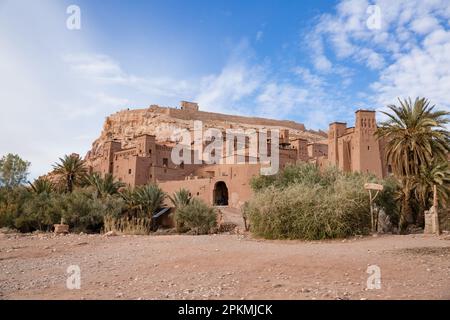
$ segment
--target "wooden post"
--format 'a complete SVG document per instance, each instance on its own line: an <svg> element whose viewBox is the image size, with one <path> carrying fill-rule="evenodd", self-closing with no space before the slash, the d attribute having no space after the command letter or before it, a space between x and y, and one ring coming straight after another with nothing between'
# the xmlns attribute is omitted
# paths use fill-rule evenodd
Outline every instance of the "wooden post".
<svg viewBox="0 0 450 320"><path fill-rule="evenodd" d="M433 205L436 209L438 206L437 192L437 188L436 185L433 185Z"/></svg>
<svg viewBox="0 0 450 320"><path fill-rule="evenodd" d="M375 232L374 217L373 213L372 198L372 194L370 189L369 188L369 193L370 207L371 223L371 228L373 233Z"/></svg>
<svg viewBox="0 0 450 320"><path fill-rule="evenodd" d="M378 196L379 192L383 190L383 186L379 184L371 183L366 183L364 186L365 189L369 191L370 208L371 222L372 231L373 233L377 232L378 222L378 216L375 220L373 206L373 202L376 198ZM377 191L374 197L372 197L372 190L376 190Z"/></svg>
<svg viewBox="0 0 450 320"><path fill-rule="evenodd" d="M437 186L435 185L433 185L433 205L435 214L435 218L436 234L439 235L440 235L440 227L439 216L438 203L437 190Z"/></svg>

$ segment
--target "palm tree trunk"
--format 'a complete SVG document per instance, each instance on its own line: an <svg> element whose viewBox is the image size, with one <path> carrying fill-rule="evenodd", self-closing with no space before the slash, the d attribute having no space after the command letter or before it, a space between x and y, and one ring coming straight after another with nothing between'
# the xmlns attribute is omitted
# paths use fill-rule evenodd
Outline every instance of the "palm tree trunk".
<svg viewBox="0 0 450 320"><path fill-rule="evenodd" d="M69 175L67 179L67 191L70 193L72 193L73 190L73 186L72 177Z"/></svg>
<svg viewBox="0 0 450 320"><path fill-rule="evenodd" d="M411 206L410 201L411 190L408 189L410 188L406 188L402 191L404 192L403 199L401 214L399 224L400 234L405 234L407 230L408 225L414 221L413 219Z"/></svg>

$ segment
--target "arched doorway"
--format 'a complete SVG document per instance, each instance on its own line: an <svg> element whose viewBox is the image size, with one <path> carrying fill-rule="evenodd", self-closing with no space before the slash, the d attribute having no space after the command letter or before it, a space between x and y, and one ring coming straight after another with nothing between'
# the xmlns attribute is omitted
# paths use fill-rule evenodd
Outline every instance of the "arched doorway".
<svg viewBox="0 0 450 320"><path fill-rule="evenodd" d="M213 193L213 201L214 205L223 206L228 206L228 189L224 181L220 181L215 184L215 185Z"/></svg>

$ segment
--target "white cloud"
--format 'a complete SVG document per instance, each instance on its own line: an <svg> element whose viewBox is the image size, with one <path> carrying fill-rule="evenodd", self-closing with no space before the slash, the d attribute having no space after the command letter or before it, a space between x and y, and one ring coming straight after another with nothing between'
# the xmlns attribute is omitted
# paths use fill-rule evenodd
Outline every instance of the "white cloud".
<svg viewBox="0 0 450 320"><path fill-rule="evenodd" d="M332 66L332 63L323 55L318 55L314 60L314 65L316 69L323 72L327 72L331 70Z"/></svg>
<svg viewBox="0 0 450 320"><path fill-rule="evenodd" d="M417 19L414 19L411 24L411 29L416 32L423 35L423 34L427 34L430 32L439 28L439 23L436 18L429 16L424 16Z"/></svg>
<svg viewBox="0 0 450 320"><path fill-rule="evenodd" d="M425 96L443 108L450 109L450 8L448 1L440 0L427 1L381 0L374 2L381 7L382 19L381 30L369 30L366 25L368 0L349 0L339 2L335 14L322 14L313 29L303 38L310 51L309 60L296 67L289 66L288 74L281 72L268 61L257 60L247 40L238 43L225 64L216 72L187 79L173 74L136 74L111 56L98 53L81 39L89 39L89 35L68 32L60 16L66 9L52 2L39 3L14 1L2 3L0 18L0 99L0 154L7 152L19 153L33 164L32 170L33 176L45 173L58 157L66 153L77 152L83 155L89 147L89 142L99 134L105 116L127 106L142 107L151 103L173 105L181 99L196 100L204 110L279 118L302 118L308 128L324 129L330 121L352 119L353 115L348 111L357 106L380 106L396 102L396 97ZM351 69L356 63L375 78L367 92L354 92L349 90L349 85L360 82L358 70ZM256 41L261 41L264 35L262 30L256 34ZM21 21L29 21L34 27L30 27ZM45 21L33 21L43 16Z"/></svg>
<svg viewBox="0 0 450 320"><path fill-rule="evenodd" d="M288 84L268 83L264 86L263 90L257 98L259 114L270 117L275 118L283 117L292 113L294 107L304 104L309 96L308 91L301 87Z"/></svg>
<svg viewBox="0 0 450 320"><path fill-rule="evenodd" d="M397 97L408 97L425 96L442 108L450 109L450 23L450 3L446 0L423 1L419 0L380 0L373 3L381 8L382 30L371 30L366 27L368 1L362 0L344 0L337 5L335 14L325 14L320 17L316 25L305 39L315 41L309 41L312 61L316 65L317 58L330 60L331 72L346 62L357 63L366 68L375 72L377 79L370 85L372 97L367 98L367 102L380 106L397 102ZM324 46L331 49L325 53Z"/></svg>

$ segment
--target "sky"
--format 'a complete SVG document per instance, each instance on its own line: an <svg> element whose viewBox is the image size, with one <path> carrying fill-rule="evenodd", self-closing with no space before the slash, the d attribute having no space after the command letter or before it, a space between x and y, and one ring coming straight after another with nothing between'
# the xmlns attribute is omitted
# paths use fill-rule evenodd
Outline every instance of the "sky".
<svg viewBox="0 0 450 320"><path fill-rule="evenodd" d="M14 153L31 162L30 177L34 178L49 171L59 157L74 152L84 156L100 133L106 116L125 108L145 108L152 104L177 107L181 100L198 101L200 110L294 120L305 124L308 129L327 129L329 121L346 121L350 127L354 122L354 111L361 108L382 111L399 98L426 96L438 108L450 111L450 0L382 0L376 1L354 0L329 1L247 0L163 0L159 1L79 0L0 0L0 155ZM68 28L74 17L70 5L76 5L80 11L80 28Z"/></svg>

